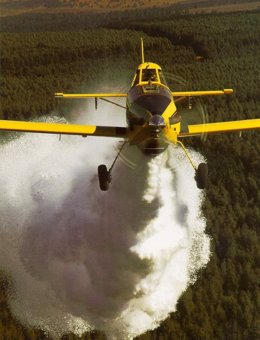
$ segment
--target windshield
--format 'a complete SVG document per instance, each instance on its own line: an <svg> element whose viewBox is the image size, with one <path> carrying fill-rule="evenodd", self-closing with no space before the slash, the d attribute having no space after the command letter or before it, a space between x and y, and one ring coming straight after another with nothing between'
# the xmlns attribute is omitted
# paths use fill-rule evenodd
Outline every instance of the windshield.
<svg viewBox="0 0 260 340"><path fill-rule="evenodd" d="M156 74L156 69L143 69L142 72L142 82L157 81L158 81L157 72Z"/></svg>
<svg viewBox="0 0 260 340"><path fill-rule="evenodd" d="M159 74L160 80L161 83L167 86L167 83L163 73L162 70L158 70Z"/></svg>
<svg viewBox="0 0 260 340"><path fill-rule="evenodd" d="M136 74L134 78L132 86L134 86L138 84L139 82L140 70L138 70L137 69Z"/></svg>

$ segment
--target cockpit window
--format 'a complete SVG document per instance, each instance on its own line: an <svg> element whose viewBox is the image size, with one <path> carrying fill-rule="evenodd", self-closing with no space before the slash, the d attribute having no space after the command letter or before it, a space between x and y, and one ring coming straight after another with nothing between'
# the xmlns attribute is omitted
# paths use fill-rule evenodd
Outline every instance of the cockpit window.
<svg viewBox="0 0 260 340"><path fill-rule="evenodd" d="M142 82L146 82L153 81L157 82L158 80L157 74L155 69L143 69L142 72Z"/></svg>
<svg viewBox="0 0 260 340"><path fill-rule="evenodd" d="M135 78L134 78L132 86L136 86L139 82L140 72L140 70L137 70L136 73Z"/></svg>
<svg viewBox="0 0 260 340"><path fill-rule="evenodd" d="M158 70L159 75L160 79L160 80L162 84L167 86L167 83L163 73L162 70Z"/></svg>

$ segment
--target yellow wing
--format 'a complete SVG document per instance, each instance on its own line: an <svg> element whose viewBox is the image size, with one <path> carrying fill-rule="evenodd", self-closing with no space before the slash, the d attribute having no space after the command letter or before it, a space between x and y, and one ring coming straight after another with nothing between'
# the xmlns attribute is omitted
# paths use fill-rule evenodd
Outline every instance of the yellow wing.
<svg viewBox="0 0 260 340"><path fill-rule="evenodd" d="M109 97L127 97L127 94L125 93L103 93L85 94L71 94L59 93L55 93L55 97L57 98L61 98L78 99L92 98Z"/></svg>
<svg viewBox="0 0 260 340"><path fill-rule="evenodd" d="M31 132L39 133L60 134L76 135L87 136L87 135L98 136L112 137L125 138L127 135L127 129L124 127L117 127L95 126L67 124L46 123L38 122L30 122L16 121L0 120L0 130L10 131Z"/></svg>
<svg viewBox="0 0 260 340"><path fill-rule="evenodd" d="M188 125L184 132L181 128L181 130L179 134L178 133L178 137L185 137L199 135L205 133L216 133L227 132L238 131L255 129L259 129L260 127L260 119L251 119L249 120L232 121L224 122L212 123L202 124Z"/></svg>
<svg viewBox="0 0 260 340"><path fill-rule="evenodd" d="M207 91L192 91L176 92L172 92L173 97L185 97L202 96L220 95L230 94L233 93L233 89L223 89L225 90Z"/></svg>

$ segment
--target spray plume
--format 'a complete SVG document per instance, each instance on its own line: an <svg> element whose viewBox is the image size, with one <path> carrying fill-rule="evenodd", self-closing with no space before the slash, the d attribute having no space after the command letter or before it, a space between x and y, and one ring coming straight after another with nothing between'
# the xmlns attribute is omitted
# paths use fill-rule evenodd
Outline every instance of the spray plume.
<svg viewBox="0 0 260 340"><path fill-rule="evenodd" d="M149 161L134 147L127 147L124 154L135 165L134 170L119 161L113 174L113 181L109 192L99 192L96 166L103 162L111 165L115 153L115 139L88 138L86 142L81 137L64 137L60 142L56 136L25 134L19 138L1 146L0 153L1 164L0 173L0 183L2 194L0 204L0 248L0 266L12 279L12 290L9 297L9 304L14 315L27 327L39 327L57 339L69 331L79 335L94 329L103 330L109 339L131 339L148 330L153 329L173 311L180 296L194 279L197 270L206 264L209 258L209 239L205 233L205 221L200 215L201 194L194 184L193 171L179 150L171 149L166 153ZM115 123L115 117L102 118L103 125ZM192 152L194 159L202 159L199 154ZM107 109L104 103L100 110Z"/></svg>

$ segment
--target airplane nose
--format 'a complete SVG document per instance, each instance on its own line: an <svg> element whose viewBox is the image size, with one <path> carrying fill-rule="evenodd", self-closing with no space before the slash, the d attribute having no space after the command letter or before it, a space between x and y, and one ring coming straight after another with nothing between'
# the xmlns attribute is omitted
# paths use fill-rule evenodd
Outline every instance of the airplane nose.
<svg viewBox="0 0 260 340"><path fill-rule="evenodd" d="M161 127L165 127L165 125L166 125L163 117L157 114L154 115L150 118L149 123L150 126Z"/></svg>

